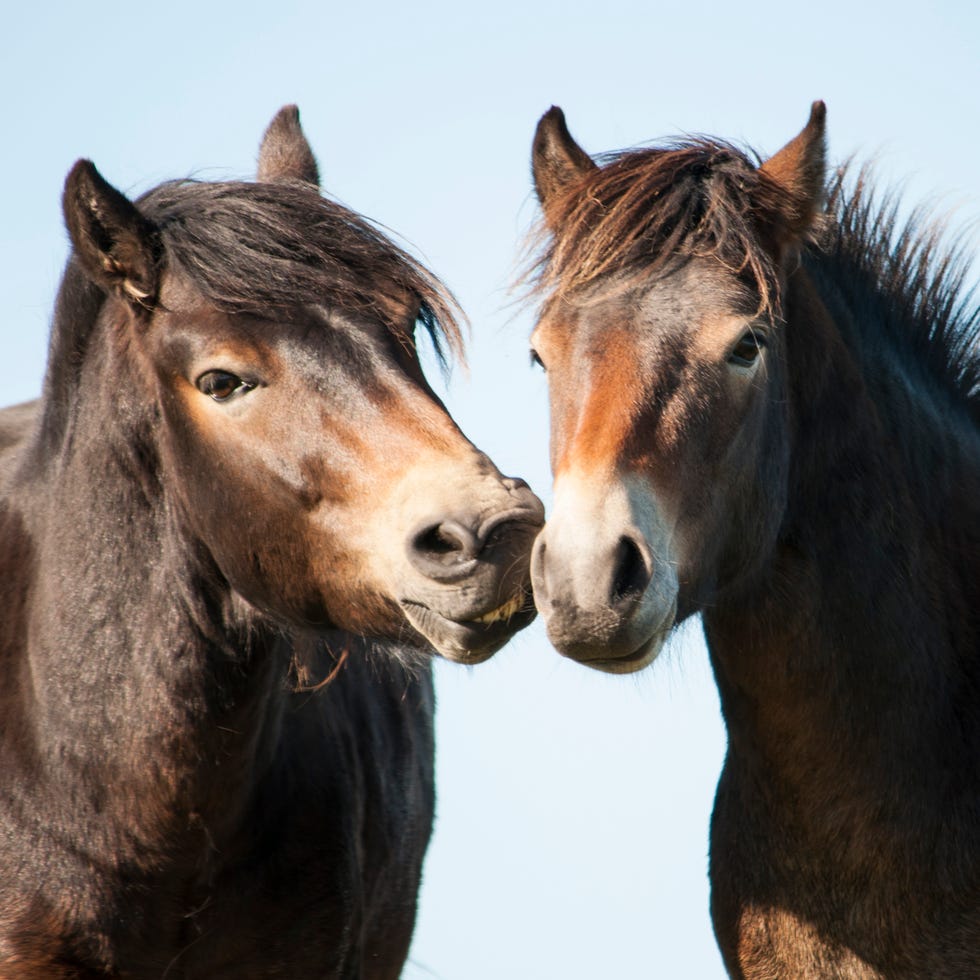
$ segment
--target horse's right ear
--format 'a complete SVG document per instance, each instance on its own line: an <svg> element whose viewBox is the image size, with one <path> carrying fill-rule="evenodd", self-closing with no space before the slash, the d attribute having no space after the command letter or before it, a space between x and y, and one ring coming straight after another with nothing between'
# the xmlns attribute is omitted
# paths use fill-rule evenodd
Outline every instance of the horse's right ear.
<svg viewBox="0 0 980 980"><path fill-rule="evenodd" d="M289 180L301 181L319 187L319 174L317 164L311 148L301 128L297 105L288 105L280 109L265 131L259 151L257 179L262 182L281 182Z"/></svg>
<svg viewBox="0 0 980 980"><path fill-rule="evenodd" d="M551 207L561 191L597 167L593 160L575 141L569 133L562 110L554 106L540 118L534 137L532 152L532 172L536 191L547 221Z"/></svg>
<svg viewBox="0 0 980 980"><path fill-rule="evenodd" d="M63 211L66 224L76 254L88 276L106 291L117 295L133 305L144 309L151 305L156 295L159 283L161 249L155 226L144 217L132 202L104 179L90 160L79 160L67 175L63 196Z"/></svg>
<svg viewBox="0 0 980 980"><path fill-rule="evenodd" d="M760 170L788 192L793 203L792 211L784 217L791 235L800 237L810 229L823 204L825 187L826 149L825 133L826 107L823 101L815 101L812 105L808 121L803 130L779 151L761 165Z"/></svg>

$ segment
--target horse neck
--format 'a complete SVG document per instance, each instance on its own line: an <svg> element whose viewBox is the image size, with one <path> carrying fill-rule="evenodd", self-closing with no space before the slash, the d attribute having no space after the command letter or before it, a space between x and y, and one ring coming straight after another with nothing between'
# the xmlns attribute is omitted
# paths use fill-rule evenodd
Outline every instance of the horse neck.
<svg viewBox="0 0 980 980"><path fill-rule="evenodd" d="M275 751L287 654L280 640L249 615L183 528L180 512L157 473L153 447L154 414L132 400L141 387L126 374L123 353L96 353L94 343L83 366L70 421L54 454L43 424L0 513L0 532L17 560L6 585L6 605L21 611L2 652L16 678L19 718L17 743L2 747L26 780L39 780L37 792L71 796L107 822L133 820L136 800L145 825L156 824L162 835L169 820L215 812L232 820Z"/></svg>
<svg viewBox="0 0 980 980"><path fill-rule="evenodd" d="M838 295L821 291L803 268L792 277L787 298L787 340L793 438L791 475L786 513L771 563L749 592L704 614L730 736L730 760L755 773L761 784L782 787L801 813L807 800L818 814L836 813L849 834L854 813L888 812L935 821L934 800L968 800L977 789L974 761L980 748L980 719L974 705L980 677L976 655L980 638L978 612L980 497L976 431L940 390L911 377L899 361L888 354L872 359L876 346Z"/></svg>

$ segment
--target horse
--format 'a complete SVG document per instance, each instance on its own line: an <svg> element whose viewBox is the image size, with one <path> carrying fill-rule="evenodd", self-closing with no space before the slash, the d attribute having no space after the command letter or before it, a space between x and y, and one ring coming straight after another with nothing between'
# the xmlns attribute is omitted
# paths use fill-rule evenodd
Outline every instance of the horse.
<svg viewBox="0 0 980 980"><path fill-rule="evenodd" d="M969 253L923 210L903 218L901 197L877 188L872 167L850 165L827 175L824 103L815 102L803 131L768 159L715 138L686 138L593 160L573 138L555 106L537 124L531 169L542 212L524 285L542 304L530 343L549 380L554 507L532 554L532 583L549 638L560 653L596 670L626 674L651 664L675 624L700 612L729 738L710 829L711 916L727 971L736 978L963 978L980 976L980 318L965 287Z"/></svg>
<svg viewBox="0 0 980 980"><path fill-rule="evenodd" d="M544 518L541 504L523 481L505 477L461 433L423 376L415 334L429 332L444 353L462 349L458 307L442 283L364 217L320 195L317 164L292 105L278 112L262 138L256 182L167 181L133 203L83 159L67 174L62 205L72 247L57 297L45 379L40 400L0 412L0 975L4 978L396 978L407 955L434 806L432 652L469 665L484 661L535 616L529 586L529 548Z"/></svg>

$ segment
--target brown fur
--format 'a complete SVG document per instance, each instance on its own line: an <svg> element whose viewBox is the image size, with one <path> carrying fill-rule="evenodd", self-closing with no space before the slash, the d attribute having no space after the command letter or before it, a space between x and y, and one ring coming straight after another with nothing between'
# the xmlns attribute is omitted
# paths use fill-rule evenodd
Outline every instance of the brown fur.
<svg viewBox="0 0 980 980"><path fill-rule="evenodd" d="M591 412L623 413L592 398L589 379L614 358L632 369L602 382L642 406L624 442L618 420L604 445L589 443L590 466L605 451L604 469L631 481L634 526L615 533L636 535L645 513L677 517L666 556L644 540L635 549L677 565L677 620L701 611L730 741L711 823L712 916L727 968L734 978L965 979L980 975L980 354L980 313L962 290L964 259L921 214L899 224L895 200L877 201L867 172L839 174L823 189L823 105L816 104L804 131L762 167L716 140L624 154L602 168L538 182L552 197L543 203L547 235L535 288L547 298L533 343L541 343L552 394L553 458L574 464L575 432L605 430ZM604 636L573 631L590 619L565 616L557 635L569 655L601 667ZM536 549L535 593L567 595L579 580L546 557L561 550L549 537L547 555ZM648 595L639 591L604 635L622 635ZM766 344L750 363L732 357L737 344L760 332Z"/></svg>
<svg viewBox="0 0 980 980"><path fill-rule="evenodd" d="M452 299L434 277L361 217L320 197L295 111L287 108L267 131L260 155L261 184L170 182L132 203L83 160L68 175L63 202L73 248L58 295L44 393L39 402L0 411L0 976L4 980L319 978L396 980L407 955L434 810L432 652L471 663L486 659L530 618L528 556L543 511L523 482L506 478L460 432L424 380L415 344L416 325L459 346ZM510 616L484 620L506 602Z"/></svg>

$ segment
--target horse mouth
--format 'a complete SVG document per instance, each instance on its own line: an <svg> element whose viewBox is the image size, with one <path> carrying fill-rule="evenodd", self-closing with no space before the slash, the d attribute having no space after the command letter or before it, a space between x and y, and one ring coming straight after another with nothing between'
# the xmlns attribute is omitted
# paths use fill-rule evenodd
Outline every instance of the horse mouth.
<svg viewBox="0 0 980 980"><path fill-rule="evenodd" d="M479 615L464 619L457 619L441 613L422 603L407 599L401 601L401 607L410 624L446 659L470 665L485 661L507 643L514 634L525 627L534 619L536 613L532 594L523 590L507 601Z"/></svg>
<svg viewBox="0 0 980 980"><path fill-rule="evenodd" d="M472 621L477 623L490 624L508 620L523 608L527 600L525 596L519 594L503 604L487 613L473 619Z"/></svg>

